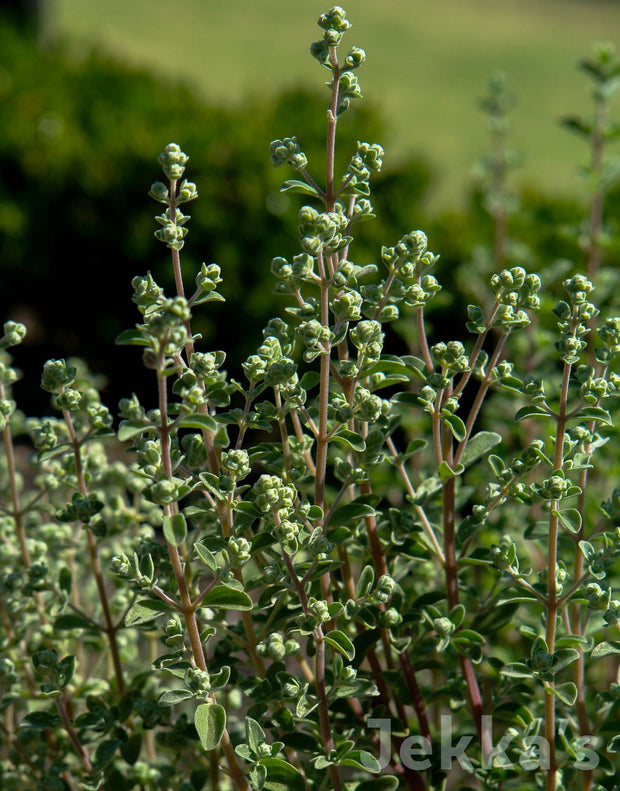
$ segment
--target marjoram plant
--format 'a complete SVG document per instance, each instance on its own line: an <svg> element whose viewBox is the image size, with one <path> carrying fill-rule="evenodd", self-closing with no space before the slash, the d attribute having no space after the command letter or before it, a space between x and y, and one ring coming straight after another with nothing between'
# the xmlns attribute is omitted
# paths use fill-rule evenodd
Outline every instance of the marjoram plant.
<svg viewBox="0 0 620 791"><path fill-rule="evenodd" d="M337 119L361 96L357 73L366 56L357 46L340 55L341 40L351 25L339 5L319 17L322 36L310 52L330 74L324 171L312 170L295 136L271 142L271 161L297 171L282 189L304 197L299 213L299 253L271 261L277 292L287 300L281 316L271 319L243 367L243 382L227 377L224 352L201 350L191 314L202 304L217 313L220 267L203 264L188 294L180 256L189 227L185 206L198 192L184 176L188 156L174 143L159 156L164 176L149 192L163 207L156 236L170 251L177 292L167 297L149 273L132 281L140 322L118 339L142 348L142 363L152 371L153 391L149 404L129 395L120 404L118 431L84 363L50 359L43 369L42 388L50 394L55 416L28 420L10 397L18 374L5 350L22 342L26 327L7 320L1 344L0 411L4 441L0 519L0 784L3 790L165 791L388 791L392 789L616 789L614 754L620 747L619 617L620 491L612 486L619 467L617 431L608 405L619 389L620 317L598 313L593 280L602 270L602 181L593 188L595 202L585 243L588 277L574 263L557 297L541 276L509 261L502 148L498 143L488 205L496 224L494 255L498 266L460 339L441 339L431 320L438 259L419 230L380 250L378 266L354 264L355 228L373 217L369 178L382 167L382 146L358 141L344 173L335 172ZM620 70L608 49L588 61L606 102ZM574 122L600 149L606 127ZM395 327L413 347L405 355ZM504 104L489 105L501 121ZM501 144L506 126L492 126Z"/></svg>

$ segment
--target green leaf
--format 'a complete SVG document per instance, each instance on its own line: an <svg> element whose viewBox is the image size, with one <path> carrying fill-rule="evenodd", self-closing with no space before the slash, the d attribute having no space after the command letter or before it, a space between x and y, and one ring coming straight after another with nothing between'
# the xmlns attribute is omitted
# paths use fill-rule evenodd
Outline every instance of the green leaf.
<svg viewBox="0 0 620 791"><path fill-rule="evenodd" d="M372 506L366 503L353 502L342 506L335 511L330 518L329 523L330 527L345 525L352 525L362 518L375 516L376 512Z"/></svg>
<svg viewBox="0 0 620 791"><path fill-rule="evenodd" d="M58 616L54 621L54 629L60 631L66 631L74 629L96 629L96 626L86 618L80 615L73 613L66 613Z"/></svg>
<svg viewBox="0 0 620 791"><path fill-rule="evenodd" d="M193 697L193 693L189 690L185 689L174 689L166 692L161 695L158 700L158 705L162 707L169 707L180 703Z"/></svg>
<svg viewBox="0 0 620 791"><path fill-rule="evenodd" d="M259 723L255 719L246 716L245 723L246 740L249 746L254 753L257 753L259 746L266 742L266 738L265 734Z"/></svg>
<svg viewBox="0 0 620 791"><path fill-rule="evenodd" d="M254 764L249 771L249 775L252 783L252 787L259 791L264 788L264 785L267 778L267 769L261 764ZM251 764L253 760L251 754L246 760ZM239 745L242 747L246 745Z"/></svg>
<svg viewBox="0 0 620 791"><path fill-rule="evenodd" d="M541 407L536 405L528 405L518 410L514 418L516 422L518 422L527 418L536 417L550 418L551 416L548 411Z"/></svg>
<svg viewBox="0 0 620 791"><path fill-rule="evenodd" d="M620 641L605 641L598 644L593 650L590 655L592 659L602 658L611 654L620 654Z"/></svg>
<svg viewBox="0 0 620 791"><path fill-rule="evenodd" d="M452 643L469 644L484 645L485 639L482 635L475 631L470 629L461 629L452 636Z"/></svg>
<svg viewBox="0 0 620 791"><path fill-rule="evenodd" d="M592 406L588 406L579 410L576 414L567 419L579 420L580 421L591 420L603 423L607 425L613 425L613 421L609 412L601 407Z"/></svg>
<svg viewBox="0 0 620 791"><path fill-rule="evenodd" d="M427 446L427 440L418 438L410 442L407 447L404 453L399 456L400 460L405 461L417 452L421 450Z"/></svg>
<svg viewBox="0 0 620 791"><path fill-rule="evenodd" d="M399 784L398 778L392 775L385 775L377 778L364 781L357 786L356 791L394 791L398 788Z"/></svg>
<svg viewBox="0 0 620 791"><path fill-rule="evenodd" d="M579 658L580 652L574 648L565 648L555 652L553 655L553 673L555 674L566 667L571 664Z"/></svg>
<svg viewBox="0 0 620 791"><path fill-rule="evenodd" d="M620 752L620 734L615 736L609 741L607 745L606 750L611 753L615 753Z"/></svg>
<svg viewBox="0 0 620 791"><path fill-rule="evenodd" d="M216 573L218 570L218 564L215 555L201 542L194 543L194 548L200 559L212 572Z"/></svg>
<svg viewBox="0 0 620 791"><path fill-rule="evenodd" d="M339 630L334 630L327 632L324 636L324 641L337 651L341 653L350 661L354 660L355 654L355 647L347 635L343 632Z"/></svg>
<svg viewBox="0 0 620 791"><path fill-rule="evenodd" d="M70 569L66 567L62 567L59 572L59 586L62 591L67 594L70 594L72 586L72 575Z"/></svg>
<svg viewBox="0 0 620 791"><path fill-rule="evenodd" d="M120 442L126 442L143 433L156 430L156 427L148 423L142 421L130 420L123 420L120 424L117 435Z"/></svg>
<svg viewBox="0 0 620 791"><path fill-rule="evenodd" d="M181 418L178 424L180 428L193 428L211 432L213 433L217 432L218 425L214 418L208 415L200 414L196 414Z"/></svg>
<svg viewBox="0 0 620 791"><path fill-rule="evenodd" d="M365 450L366 446L365 441L361 435L347 429L342 428L333 436L332 440L349 448L361 452Z"/></svg>
<svg viewBox="0 0 620 791"><path fill-rule="evenodd" d="M142 741L142 734L138 732L132 734L129 738L121 743L120 748L120 752L124 760L130 765L134 765L140 756Z"/></svg>
<svg viewBox="0 0 620 791"><path fill-rule="evenodd" d="M364 750L356 750L348 753L342 759L337 762L340 765L353 767L377 774L381 771L381 765L377 759L369 752Z"/></svg>
<svg viewBox="0 0 620 791"><path fill-rule="evenodd" d="M163 533L166 541L176 547L181 546L187 537L187 525L185 517L182 513L177 513L170 516L164 516L163 521Z"/></svg>
<svg viewBox="0 0 620 791"><path fill-rule="evenodd" d="M99 743L92 759L92 765L94 772L100 772L106 765L110 763L121 744L121 741L117 739L108 739Z"/></svg>
<svg viewBox="0 0 620 791"><path fill-rule="evenodd" d="M304 779L300 772L292 765L280 758L267 757L258 762L267 769L267 778L263 787L264 791L306 791L306 784Z"/></svg>
<svg viewBox="0 0 620 791"><path fill-rule="evenodd" d="M524 663L517 662L505 665L501 670L501 674L510 678L532 678L533 674L529 667Z"/></svg>
<svg viewBox="0 0 620 791"><path fill-rule="evenodd" d="M201 606L235 610L250 610L254 607L252 600L248 594L241 590L231 588L225 585L218 585L208 592L202 601Z"/></svg>
<svg viewBox="0 0 620 791"><path fill-rule="evenodd" d="M566 529L573 534L577 534L580 532L582 525L582 517L580 512L576 509L571 508L561 511L554 509L552 512L553 515L557 516L559 520Z"/></svg>
<svg viewBox="0 0 620 791"><path fill-rule="evenodd" d="M465 450L461 458L461 464L466 468L482 457L489 453L491 449L501 443L502 437L498 433L490 431L480 431L471 437L467 443Z"/></svg>
<svg viewBox="0 0 620 791"><path fill-rule="evenodd" d="M146 599L134 603L125 616L125 626L130 627L146 623L155 619L161 615L170 611L170 606L163 601Z"/></svg>
<svg viewBox="0 0 620 791"><path fill-rule="evenodd" d="M35 711L28 714L21 720L20 727L27 727L41 730L50 728L51 729L55 728L61 724L62 720L58 715L43 711Z"/></svg>
<svg viewBox="0 0 620 791"><path fill-rule="evenodd" d="M318 706L318 702L316 698L309 696L305 692L298 698L295 712L297 717L304 718Z"/></svg>
<svg viewBox="0 0 620 791"><path fill-rule="evenodd" d="M464 467L462 463L457 464L453 470L445 460L439 466L438 470L440 478L444 483L451 478L460 475L464 471Z"/></svg>
<svg viewBox="0 0 620 791"><path fill-rule="evenodd" d="M64 688L69 684L73 676L75 669L75 663L76 659L75 655L68 655L59 662L56 669L59 688Z"/></svg>
<svg viewBox="0 0 620 791"><path fill-rule="evenodd" d="M317 190L307 183L300 180L292 179L284 182L280 188L280 192L289 192L317 197L318 195Z"/></svg>
<svg viewBox="0 0 620 791"><path fill-rule="evenodd" d="M576 685L572 682L567 682L554 687L552 686L546 687L564 703L569 706L573 706L577 698L578 691Z"/></svg>
<svg viewBox="0 0 620 791"><path fill-rule="evenodd" d="M123 331L116 337L115 342L116 345L131 345L148 346L149 342L147 338L145 338L141 331L136 329L128 329Z"/></svg>
<svg viewBox="0 0 620 791"><path fill-rule="evenodd" d="M494 454L490 454L488 458L488 462L496 477L498 477L505 470L505 466L504 462L502 458Z"/></svg>
<svg viewBox="0 0 620 791"><path fill-rule="evenodd" d="M194 723L199 736L202 748L206 751L212 750L218 747L220 743L226 727L226 712L222 705L210 702L201 704L197 707L194 718Z"/></svg>
<svg viewBox="0 0 620 791"><path fill-rule="evenodd" d="M454 437L458 442L462 442L465 438L467 434L466 426L462 419L456 415L451 413L447 413L441 417L441 421L449 426L450 430Z"/></svg>
<svg viewBox="0 0 620 791"><path fill-rule="evenodd" d="M587 563L589 563L593 560L596 555L596 551L594 547L590 542L583 540L579 541L579 547Z"/></svg>
<svg viewBox="0 0 620 791"><path fill-rule="evenodd" d="M366 565L361 572L355 587L355 593L358 598L364 598L370 591L374 582L375 577L374 568L370 565Z"/></svg>

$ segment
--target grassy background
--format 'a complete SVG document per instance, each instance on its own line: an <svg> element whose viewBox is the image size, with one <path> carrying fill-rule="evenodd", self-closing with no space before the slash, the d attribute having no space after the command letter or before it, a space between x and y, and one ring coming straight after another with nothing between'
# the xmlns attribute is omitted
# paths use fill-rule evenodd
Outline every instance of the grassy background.
<svg viewBox="0 0 620 791"><path fill-rule="evenodd" d="M439 178L432 203L438 207L457 204L471 178L472 165L487 144L483 118L476 105L492 69L505 69L519 101L513 113L513 144L525 155L524 166L515 177L556 193L581 189L575 166L584 160L585 152L582 143L558 127L557 120L565 114L591 109L585 79L574 66L596 41L617 41L620 28L620 3L615 0L366 0L348 0L344 5L354 26L345 43L364 47L369 59L359 74L365 99L382 108L391 137L383 142L390 157L420 152L435 169ZM297 83L318 87L327 75L308 54L309 43L320 37L316 19L330 5L324 0L130 0L52 0L52 24L58 36L70 38L79 47L93 42L129 61L150 66L164 77L188 79L205 98L236 105L248 94L271 94ZM302 130L290 129L281 134L303 134Z"/></svg>

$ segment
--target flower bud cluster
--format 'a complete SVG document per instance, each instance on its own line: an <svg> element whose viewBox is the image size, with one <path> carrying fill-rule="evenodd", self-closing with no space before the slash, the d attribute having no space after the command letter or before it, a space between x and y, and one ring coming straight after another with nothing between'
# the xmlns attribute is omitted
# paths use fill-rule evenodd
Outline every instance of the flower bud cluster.
<svg viewBox="0 0 620 791"><path fill-rule="evenodd" d="M506 571L512 574L519 574L519 561L516 544L508 534L502 537L499 545L492 545L489 552L489 558L493 567L500 571Z"/></svg>
<svg viewBox="0 0 620 791"><path fill-rule="evenodd" d="M175 616L176 617L169 618L164 627L164 631L166 636L165 641L166 645L175 649L181 649L184 645L184 634L183 627L179 618Z"/></svg>
<svg viewBox="0 0 620 791"><path fill-rule="evenodd" d="M609 318L600 325L597 330L597 334L604 344L604 348L600 348L596 349L596 357L597 361L605 365L609 364L613 359L620 355L620 317Z"/></svg>
<svg viewBox="0 0 620 791"><path fill-rule="evenodd" d="M278 632L268 634L267 639L260 642L257 646L257 652L260 656L277 661L289 656L293 656L299 652L300 646L298 642L292 639L287 640Z"/></svg>
<svg viewBox="0 0 620 791"><path fill-rule="evenodd" d="M316 318L300 323L296 330L297 334L301 339L305 348L303 357L306 362L310 362L320 355L328 353L329 345L333 338L333 334L328 327L323 326Z"/></svg>
<svg viewBox="0 0 620 791"><path fill-rule="evenodd" d="M147 589L153 586L156 582L155 575L155 566L153 558L150 553L140 556L134 552L132 562L125 553L121 553L112 557L111 562L111 568L113 572L121 578L133 580L141 590Z"/></svg>
<svg viewBox="0 0 620 791"><path fill-rule="evenodd" d="M26 334L26 328L24 324L13 321L6 321L3 326L3 335L0 339L0 350L4 350L10 347L18 345L22 342Z"/></svg>
<svg viewBox="0 0 620 791"><path fill-rule="evenodd" d="M155 217L156 220L162 227L154 232L155 237L160 241L164 243L171 249L180 251L184 245L184 240L189 230L185 226L191 217L184 215L179 209L175 207L173 217L170 207L163 213Z"/></svg>
<svg viewBox="0 0 620 791"><path fill-rule="evenodd" d="M434 359L441 367L441 373L436 373L431 376L429 381L433 388L443 388L448 385L452 377L458 373L462 373L469 370L469 359L461 342L457 341L451 341L447 343L441 342L436 344L431 347L431 352Z"/></svg>
<svg viewBox="0 0 620 791"><path fill-rule="evenodd" d="M608 582L602 579L601 581L588 583L584 590L580 594L586 599L588 608L597 611L604 611L610 608L612 591Z"/></svg>
<svg viewBox="0 0 620 791"><path fill-rule="evenodd" d="M583 364L576 367L574 373L575 380L580 384L580 396L587 404L596 404L603 399L615 393L617 389L616 377L611 377L607 379L595 376L595 372L592 366Z"/></svg>
<svg viewBox="0 0 620 791"><path fill-rule="evenodd" d="M548 501L558 501L567 497L574 493L574 488L570 480L557 473L545 479L540 484L532 482L531 487L536 499Z"/></svg>
<svg viewBox="0 0 620 791"><path fill-rule="evenodd" d="M78 370L73 366L67 364L66 360L48 360L44 366L41 383L42 389L55 394L59 394L64 392L65 388L71 385L74 381Z"/></svg>
<svg viewBox="0 0 620 791"><path fill-rule="evenodd" d="M196 288L196 294L192 296L190 302L192 306L214 301L224 301L224 297L216 291L217 285L222 282L221 273L221 268L216 263L207 264L203 262L200 269L195 278Z"/></svg>
<svg viewBox="0 0 620 791"><path fill-rule="evenodd" d="M493 325L500 326L506 330L515 329L526 326L531 322L526 311L537 311L540 307L540 300L538 293L541 287L540 277L536 274L529 274L519 265L492 275L489 286L499 304ZM482 318L478 309L471 320L478 328L482 323Z"/></svg>
<svg viewBox="0 0 620 791"><path fill-rule="evenodd" d="M313 256L322 253L329 254L339 251L350 242L350 238L343 234L349 221L338 203L334 211L321 213L312 207L306 205L300 209L298 216L298 223L300 235L300 243L303 251Z"/></svg>
<svg viewBox="0 0 620 791"><path fill-rule="evenodd" d="M589 330L587 323L598 315L598 311L592 302L588 302L588 296L594 289L593 285L584 275L576 275L573 277L565 280L563 284L569 296L569 302L560 300L553 311L558 319L558 327L560 331L560 339L555 345L559 352L563 361L568 364L578 363L581 352L586 348L585 336Z"/></svg>
<svg viewBox="0 0 620 791"><path fill-rule="evenodd" d="M184 679L187 687L199 697L205 697L211 692L211 678L208 672L196 667L191 667L186 670Z"/></svg>
<svg viewBox="0 0 620 791"><path fill-rule="evenodd" d="M145 367L163 371L169 365L176 369L176 364L172 358L182 350L189 338L185 324L191 319L191 312L187 299L178 296L173 298L163 300L158 309L145 316L146 322L139 328L149 342L143 356Z"/></svg>
<svg viewBox="0 0 620 791"><path fill-rule="evenodd" d="M335 60L335 53L332 60L330 56L340 42L343 34L350 29L351 24L346 18L346 13L342 7L338 6L334 6L328 12L321 14L318 21L318 25L322 28L324 32L322 40L312 44L310 50L311 54L322 64L329 68L333 68ZM354 62L357 60L354 55Z"/></svg>
<svg viewBox="0 0 620 791"><path fill-rule="evenodd" d="M361 317L361 310L363 302L362 296L358 291L347 289L340 291L338 295L330 301L330 308L333 314L338 321L343 322L358 321Z"/></svg>
<svg viewBox="0 0 620 791"><path fill-rule="evenodd" d="M134 290L134 294L132 300L137 306L142 315L147 316L151 313L159 310L165 299L163 290L154 280L150 273L145 277L137 276L132 279L131 284Z"/></svg>
<svg viewBox="0 0 620 791"><path fill-rule="evenodd" d="M238 568L246 564L251 558L251 545L249 541L243 537L231 537L228 541L227 551L230 564L233 567Z"/></svg>
<svg viewBox="0 0 620 791"><path fill-rule="evenodd" d="M103 509L104 503L93 495L86 497L76 492L72 497L72 502L56 513L56 519L63 522L67 522L80 521L84 524L88 524L92 518Z"/></svg>
<svg viewBox="0 0 620 791"><path fill-rule="evenodd" d="M307 157L301 150L296 137L293 136L275 140L271 142L270 147L271 159L274 167L278 167L284 164L289 164L296 170L300 171L305 169L308 163Z"/></svg>
<svg viewBox="0 0 620 791"><path fill-rule="evenodd" d="M368 597L368 603L382 605L388 603L395 585L395 581L389 574L383 574L378 580L375 588Z"/></svg>
<svg viewBox="0 0 620 791"><path fill-rule="evenodd" d="M159 155L158 160L167 178L171 181L176 181L182 177L185 169L185 166L189 158L176 143L170 143L165 148L163 152Z"/></svg>
<svg viewBox="0 0 620 791"><path fill-rule="evenodd" d="M381 254L382 260L390 272L397 274L401 273L407 277L424 273L432 267L437 261L438 257L428 250L428 240L426 234L420 230L416 230L402 237L394 247L382 247ZM413 273L408 269L407 265L414 265Z"/></svg>
<svg viewBox="0 0 620 791"><path fill-rule="evenodd" d="M292 263L282 257L275 257L271 263L271 272L277 278L285 281L292 289L297 290L304 281L311 281L315 279L314 270L314 258L307 253L300 253L293 258Z"/></svg>
<svg viewBox="0 0 620 791"><path fill-rule="evenodd" d="M267 336L255 355L250 356L243 365L244 372L249 381L254 384L262 381L273 387L279 386L288 389L295 387L298 382L296 363L284 354L280 340L273 336Z"/></svg>
<svg viewBox="0 0 620 791"><path fill-rule="evenodd" d="M357 367L362 368L363 363L370 364L377 362L380 358L383 348L385 336L380 323L374 320L361 320L350 332L350 340L358 351Z"/></svg>
<svg viewBox="0 0 620 791"><path fill-rule="evenodd" d="M371 172L378 172L382 169L384 151L381 145L358 141L356 149L349 163L344 180L346 184L345 194L351 191L360 194L368 195L370 191L368 184ZM353 74L344 74L341 79L341 86L347 80L356 80Z"/></svg>
<svg viewBox="0 0 620 791"><path fill-rule="evenodd" d="M283 480L275 475L262 474L253 487L254 505L267 519L271 515L277 514L280 519L285 519L291 515L297 498L297 490L290 484L285 484Z"/></svg>

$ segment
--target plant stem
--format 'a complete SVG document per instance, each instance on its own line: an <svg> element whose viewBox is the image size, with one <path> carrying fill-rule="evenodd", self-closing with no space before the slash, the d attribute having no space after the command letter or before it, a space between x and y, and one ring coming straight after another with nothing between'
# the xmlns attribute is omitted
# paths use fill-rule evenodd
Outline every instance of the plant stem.
<svg viewBox="0 0 620 791"><path fill-rule="evenodd" d="M200 632L195 610L178 548L170 542L166 542L167 548L180 598L180 603L195 664L201 670L209 672L200 636ZM168 416L167 378L161 373L163 361L157 376L161 422L159 431L162 454L162 462L164 473L168 479L172 480L172 470ZM239 765L227 730L224 728L221 743L235 787L241 791L252 791ZM174 502L164 506L165 516L172 516L179 512L178 503ZM215 703L215 696L211 694L210 699Z"/></svg>
<svg viewBox="0 0 620 791"><path fill-rule="evenodd" d="M118 694L122 697L125 692L125 687L120 653L116 637L117 631L112 618L109 601L101 566L96 540L91 529L86 528L86 534L91 566L96 584L104 618L105 630L109 643L114 669ZM80 494L85 498L89 497L82 463L80 443L78 439L70 412L65 409L62 413L69 432L70 444L74 456L77 481Z"/></svg>
<svg viewBox="0 0 620 791"><path fill-rule="evenodd" d="M329 711L325 683L325 643L322 630L319 625L313 633L316 647L315 660L315 678L318 702L319 722L325 755L329 757L331 752L335 747L329 719ZM328 767L332 785L330 791L342 791L342 785L337 767L332 764Z"/></svg>
<svg viewBox="0 0 620 791"><path fill-rule="evenodd" d="M552 501L549 519L548 550L548 563L547 570L548 582L546 616L547 620L546 634L547 650L550 655L555 652L556 624L558 609L556 577L559 521L557 516L558 502ZM556 432L554 460L554 470L561 470L564 462L564 441L566 430L566 416L569 381L572 367L570 363L565 362L564 365ZM547 776L547 791L554 791L556 787L556 776L557 772L555 748L555 696L547 690L545 701L545 735L549 748L549 768ZM548 683L552 688L553 682Z"/></svg>
<svg viewBox="0 0 620 791"><path fill-rule="evenodd" d="M63 724L63 726L73 745L84 768L89 775L93 775L93 768L88 753L80 741L73 727L63 702L60 696L53 699Z"/></svg>

